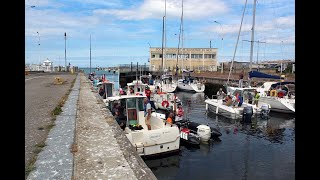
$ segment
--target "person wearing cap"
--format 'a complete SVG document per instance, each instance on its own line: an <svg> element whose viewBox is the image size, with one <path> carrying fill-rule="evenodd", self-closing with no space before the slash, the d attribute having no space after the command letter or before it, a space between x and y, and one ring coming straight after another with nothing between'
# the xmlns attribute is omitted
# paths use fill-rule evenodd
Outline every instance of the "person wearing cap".
<svg viewBox="0 0 320 180"><path fill-rule="evenodd" d="M224 91L222 89L221 87L217 93L217 97L218 101L219 99L223 99L226 95Z"/></svg>

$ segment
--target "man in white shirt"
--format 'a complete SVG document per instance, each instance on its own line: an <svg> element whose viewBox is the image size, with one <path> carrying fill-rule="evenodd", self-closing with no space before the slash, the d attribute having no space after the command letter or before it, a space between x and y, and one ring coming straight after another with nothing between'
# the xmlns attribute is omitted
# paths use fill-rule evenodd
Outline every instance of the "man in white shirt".
<svg viewBox="0 0 320 180"><path fill-rule="evenodd" d="M150 120L151 116L151 105L147 97L146 99L145 97L144 102L144 111L145 123L147 126L149 131L150 130L151 130Z"/></svg>

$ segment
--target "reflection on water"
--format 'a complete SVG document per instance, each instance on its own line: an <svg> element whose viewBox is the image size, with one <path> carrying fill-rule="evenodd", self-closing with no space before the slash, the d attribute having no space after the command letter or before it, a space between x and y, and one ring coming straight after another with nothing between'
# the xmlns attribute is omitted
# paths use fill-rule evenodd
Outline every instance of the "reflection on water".
<svg viewBox="0 0 320 180"><path fill-rule="evenodd" d="M252 119L252 124L242 124L237 120L228 119L224 117L215 115L214 113L205 113L204 93L196 93L178 92L177 95L182 101L186 117L193 121L208 125L219 129L222 135L219 139L215 139L206 144L201 144L200 147L189 147L181 146L181 156L166 157L175 159L179 157L179 161L173 166L154 165L151 169L155 174L158 179L271 179L295 179L295 116L286 114L274 113L270 113L270 117L267 119L256 118ZM148 160L145 160L148 166Z"/></svg>

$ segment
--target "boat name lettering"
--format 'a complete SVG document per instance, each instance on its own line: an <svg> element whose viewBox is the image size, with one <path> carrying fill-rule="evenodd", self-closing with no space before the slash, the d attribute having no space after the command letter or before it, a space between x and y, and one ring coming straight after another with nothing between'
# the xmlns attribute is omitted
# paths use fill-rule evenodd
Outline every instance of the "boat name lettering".
<svg viewBox="0 0 320 180"><path fill-rule="evenodd" d="M154 133L156 134L152 134L148 137L150 137L150 139L159 139L161 135L160 133Z"/></svg>

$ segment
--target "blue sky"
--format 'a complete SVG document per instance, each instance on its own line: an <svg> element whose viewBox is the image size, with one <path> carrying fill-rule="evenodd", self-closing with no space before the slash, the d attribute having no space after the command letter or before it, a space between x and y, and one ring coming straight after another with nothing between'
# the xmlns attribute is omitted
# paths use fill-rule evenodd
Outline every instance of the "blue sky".
<svg viewBox="0 0 320 180"><path fill-rule="evenodd" d="M48 58L56 65L64 65L65 57L65 46L64 33L67 32L66 49L66 56L67 62L80 67L88 67L90 56L90 34L91 36L91 54L92 66L108 67L120 64L130 64L130 62L142 64L148 63L149 47L162 47L162 19L164 15L165 0L42 0L25 0L25 63L38 63ZM232 59L240 26L245 0L183 0L184 9L183 24L184 34L183 47L190 48L209 48L211 39L211 46L218 49L217 61L228 61ZM253 60L264 60L295 59L295 0L257 0L255 27L255 41L267 42L254 44ZM181 13L181 6L182 0L166 0L166 46L177 48ZM242 61L249 61L250 53L250 43L242 40L251 40L253 0L248 1L235 60Z"/></svg>

